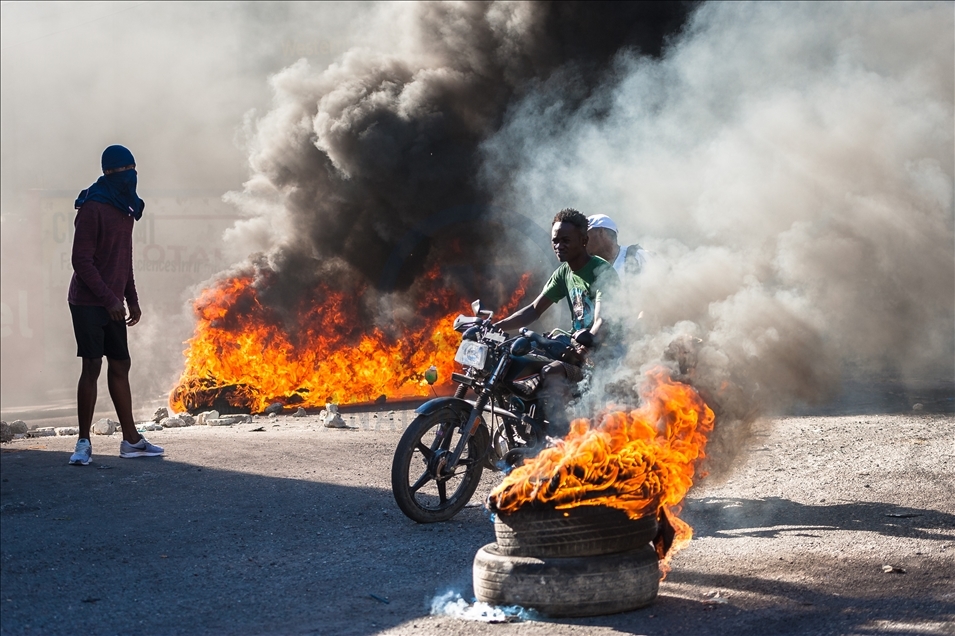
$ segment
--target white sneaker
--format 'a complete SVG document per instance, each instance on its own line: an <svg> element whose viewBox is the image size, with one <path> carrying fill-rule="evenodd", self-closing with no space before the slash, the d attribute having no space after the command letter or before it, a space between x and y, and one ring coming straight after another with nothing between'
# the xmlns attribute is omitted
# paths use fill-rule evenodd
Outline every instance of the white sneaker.
<svg viewBox="0 0 955 636"><path fill-rule="evenodd" d="M74 452L71 456L69 462L70 465L89 465L91 461L92 450L91 449L91 443L89 439L82 438L77 441Z"/></svg>
<svg viewBox="0 0 955 636"><path fill-rule="evenodd" d="M141 440L135 444L131 444L124 440L121 442L120 451L120 456L123 458L145 457L160 456L164 454L164 449L148 442L145 437L141 437Z"/></svg>

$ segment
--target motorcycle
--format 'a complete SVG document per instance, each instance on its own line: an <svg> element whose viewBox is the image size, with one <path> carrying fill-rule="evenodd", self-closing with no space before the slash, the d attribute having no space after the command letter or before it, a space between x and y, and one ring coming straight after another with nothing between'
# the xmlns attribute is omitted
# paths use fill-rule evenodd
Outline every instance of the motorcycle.
<svg viewBox="0 0 955 636"><path fill-rule="evenodd" d="M581 366L583 361L573 342L589 347L588 334L572 336L563 332L551 332L547 337L524 328L514 337L491 325L492 312L483 309L479 300L471 304L475 317L460 315L454 320L454 328L463 337L454 359L464 366L464 373L452 373L452 380L458 383L453 397L441 397L430 400L416 409L417 416L404 432L396 448L392 466L392 487L395 500L404 514L420 524L449 520L468 503L478 486L484 469L502 471L539 452L547 442L547 426L538 392L543 367L556 359ZM465 399L468 391L474 392L474 399Z"/></svg>

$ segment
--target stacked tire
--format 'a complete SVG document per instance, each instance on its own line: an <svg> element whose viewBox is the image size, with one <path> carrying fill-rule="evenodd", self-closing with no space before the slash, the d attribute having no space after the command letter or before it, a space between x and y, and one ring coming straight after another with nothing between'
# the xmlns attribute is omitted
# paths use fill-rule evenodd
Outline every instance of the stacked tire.
<svg viewBox="0 0 955 636"><path fill-rule="evenodd" d="M475 556L473 568L473 586L477 600L500 606L518 605L551 617L582 617L630 611L650 604L657 596L660 577L657 554L651 543L657 533L657 521L654 515L632 520L622 511L606 507L582 506L566 510L523 508L509 515L498 514L495 520L496 543L485 545Z"/></svg>

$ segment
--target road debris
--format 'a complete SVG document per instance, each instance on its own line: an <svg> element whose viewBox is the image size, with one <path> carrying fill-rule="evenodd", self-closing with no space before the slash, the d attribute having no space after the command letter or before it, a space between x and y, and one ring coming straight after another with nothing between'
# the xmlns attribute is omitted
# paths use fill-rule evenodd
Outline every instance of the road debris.
<svg viewBox="0 0 955 636"><path fill-rule="evenodd" d="M178 416L168 417L161 420L160 424L162 428L179 428L189 426L182 418Z"/></svg>
<svg viewBox="0 0 955 636"><path fill-rule="evenodd" d="M327 428L349 428L342 418L339 413L339 408L337 404L327 403L325 409L320 413L319 418L320 422Z"/></svg>
<svg viewBox="0 0 955 636"><path fill-rule="evenodd" d="M903 568L886 564L882 566L882 571L885 573L892 573L905 574L906 570Z"/></svg>
<svg viewBox="0 0 955 636"><path fill-rule="evenodd" d="M728 600L722 596L720 590L713 590L703 595L709 598L704 599L702 604L708 605L712 605L727 604Z"/></svg>
<svg viewBox="0 0 955 636"><path fill-rule="evenodd" d="M205 422L207 426L230 426L236 424L251 423L253 418L249 415L229 415L212 419L206 419Z"/></svg>
<svg viewBox="0 0 955 636"><path fill-rule="evenodd" d="M94 423L91 428L92 433L96 435L111 435L119 429L119 423L108 418L101 418Z"/></svg>
<svg viewBox="0 0 955 636"><path fill-rule="evenodd" d="M196 425L207 425L209 420L214 419L218 419L220 416L219 412L215 410L210 410L199 413L196 420Z"/></svg>

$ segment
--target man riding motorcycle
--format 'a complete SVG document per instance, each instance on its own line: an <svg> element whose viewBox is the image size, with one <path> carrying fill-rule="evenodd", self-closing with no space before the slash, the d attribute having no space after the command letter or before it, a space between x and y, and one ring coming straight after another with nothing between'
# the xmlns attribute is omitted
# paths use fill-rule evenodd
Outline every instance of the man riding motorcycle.
<svg viewBox="0 0 955 636"><path fill-rule="evenodd" d="M588 220L580 211L567 207L554 216L551 233L553 248L561 264L552 275L537 298L530 304L494 324L503 331L511 331L530 325L555 303L565 298L570 309L573 327L573 341L582 350L599 343L606 328L600 312L601 302L606 299L606 293L618 283L619 278L612 266L600 257L590 255L587 250L588 236ZM550 434L563 435L567 426L564 406L569 400L574 385L583 379L583 372L580 366L561 361L554 361L545 366L542 372L541 396L544 402L545 416L551 424Z"/></svg>

